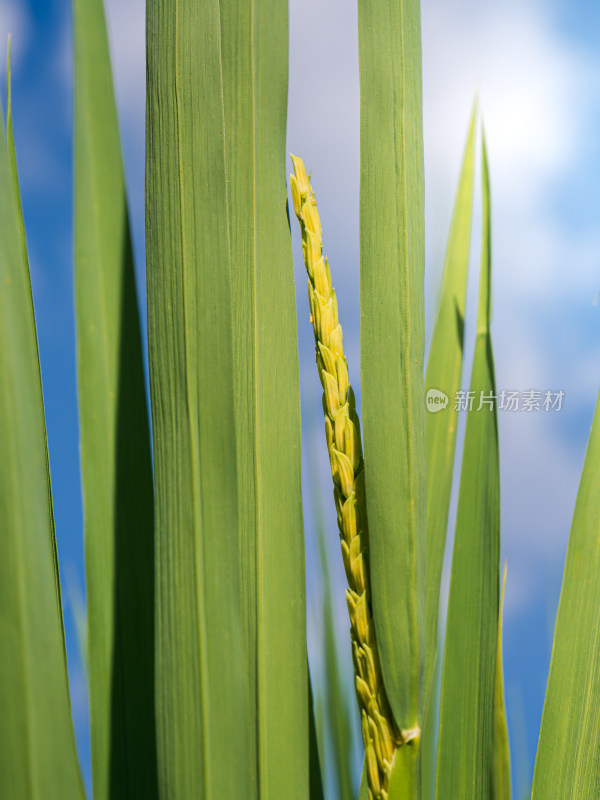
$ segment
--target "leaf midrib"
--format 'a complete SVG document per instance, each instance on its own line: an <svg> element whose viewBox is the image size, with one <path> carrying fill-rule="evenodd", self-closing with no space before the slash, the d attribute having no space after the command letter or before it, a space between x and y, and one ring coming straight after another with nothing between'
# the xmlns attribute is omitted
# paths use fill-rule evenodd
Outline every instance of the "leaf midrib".
<svg viewBox="0 0 600 800"><path fill-rule="evenodd" d="M186 297L189 290L187 277L188 269L187 238L185 234L185 211L183 179L185 166L182 157L179 71L178 66L180 13L180 0L175 0L174 71L175 103L177 126L177 154L179 198L181 222L180 228L183 300L182 305L184 346L183 350L186 387L186 407L191 437L191 447L192 495L194 534L194 549L195 553L194 570L204 577L204 557L201 539L202 532L200 518L202 505L200 495L202 490L199 465L200 437L197 415L194 411L190 381L188 349L188 334L189 330ZM200 581L196 578L194 585L198 615L198 628L200 651L200 691L203 723L202 728L207 733L210 729L210 712L208 701L207 625L204 612L205 603L202 598L202 588L205 584L204 580ZM210 797L210 760L208 735L202 735L202 744L204 796Z"/></svg>
<svg viewBox="0 0 600 800"><path fill-rule="evenodd" d="M409 432L408 441L408 475L410 490L410 496L414 501L408 504L413 534L406 537L410 547L411 573L414 588L410 595L410 607L411 623L409 631L413 654L417 654L418 640L416 606L416 544L415 537L420 534L417 529L417 502L415 469L411 467L415 464L415 452L414 437L411 432L415 430L414 424L412 367L411 363L413 342L412 327L412 303L408 302L405 309L399 302L400 316L408 321L405 327L407 345L403 354L407 359L406 364L400 364L401 370L404 374L408 396L406 407L406 428ZM400 127L400 144L405 172L408 168L406 134L406 124L398 125L398 117L405 123L404 115L398 113L398 100L394 91L393 113L395 146L394 151L394 166L397 186L404 202L405 213L402 218L401 233L404 244L404 260L401 252L400 237L396 237L398 264L404 263L407 297L412 297L411 291L412 285L409 253L408 216L408 179L406 173L402 181L402 170L397 156L398 150L398 128ZM401 71L404 97L408 97L406 72L404 3L399 3L401 39L403 45L400 49ZM392 25L388 26L392 66L392 86L395 84L393 77L395 73L396 49L391 35ZM418 675L417 658L411 657L411 684ZM398 219L398 194L397 192L395 215ZM413 697L413 708L409 710L417 714L416 704ZM413 722L408 718L404 724L409 728ZM404 721L396 720L401 727Z"/></svg>
<svg viewBox="0 0 600 800"><path fill-rule="evenodd" d="M256 665L257 699L256 739L258 750L256 757L258 794L262 796L262 783L267 771L264 761L264 749L261 745L262 732L267 726L266 712L263 701L262 652L263 633L262 628L262 610L264 602L262 558L264 538L262 505L261 438L261 422L258 378L260 366L258 323L259 310L257 273L258 267L257 204L257 100L257 82L256 13L256 0L251 0L251 49L252 119L252 178L253 182L252 203L253 233L253 264L252 279L254 312L253 316L254 356L254 389L253 393L255 430L254 457L255 470L256 552L257 630Z"/></svg>

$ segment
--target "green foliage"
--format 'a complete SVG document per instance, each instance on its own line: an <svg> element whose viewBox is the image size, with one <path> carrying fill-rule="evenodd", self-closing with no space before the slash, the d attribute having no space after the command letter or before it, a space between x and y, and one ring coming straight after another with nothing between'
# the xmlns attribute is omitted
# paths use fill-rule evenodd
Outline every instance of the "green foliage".
<svg viewBox="0 0 600 800"><path fill-rule="evenodd" d="M98 799L142 796L151 800L157 796L154 695L154 561L152 469L141 338L126 195L104 13L101 0L77 0L73 1L75 56L75 294L87 601L91 737L94 797Z"/></svg>
<svg viewBox="0 0 600 800"><path fill-rule="evenodd" d="M503 613L507 567L505 563L502 585L497 637L494 702L494 736L492 750L492 800L510 800L511 796L510 747L509 742L504 691L504 686L502 652L502 635Z"/></svg>
<svg viewBox="0 0 600 800"><path fill-rule="evenodd" d="M127 204L102 0L74 0L75 68L75 288L85 533L93 798L323 800L331 768L342 800L353 800L350 722L333 617L323 524L319 533L324 583L325 688L311 685L307 668L298 354L291 255L284 181L288 45L286 0L148 0L147 13L146 226L152 449ZM511 800L511 778L502 661L502 598L499 591L500 518L498 429L495 409L473 407L467 416L455 531L440 697L436 679L440 592L459 418L451 400L461 387L467 279L478 130L474 111L460 175L425 383L423 320L424 223L420 23L419 0L358 0L361 101L360 259L361 263L361 360L364 460L352 394L339 431L330 430L338 415L327 411L329 445L345 442L333 465L338 517L361 486L363 463L368 525L351 533L361 546L345 564L364 594L361 616L353 605L352 640L360 623L373 661L373 687L366 701L358 688L367 752L359 800L433 800L464 800ZM0 446L0 796L18 800L84 800L71 719L40 368L13 134L9 83L6 134L0 125ZM600 688L600 399L593 423L570 535L534 778L533 800L592 799L598 795ZM485 141L482 136L482 251L471 392L496 394L491 338L491 198ZM307 178L300 198L297 172L294 190L307 248L321 230ZM317 284L328 283L325 318L336 302L319 244L310 257L313 313ZM388 714L391 761L369 727L378 708ZM442 390L450 404L439 414L425 414L424 388ZM335 368L343 405L348 390L340 327ZM321 348L320 374L326 388L335 379ZM388 793L377 788L380 775L390 780ZM437 754L435 719L440 704Z"/></svg>
<svg viewBox="0 0 600 800"><path fill-rule="evenodd" d="M314 700L313 696L312 685L309 674L309 771L310 775L309 794L310 800L323 800L323 783L318 741L317 726L315 716Z"/></svg>
<svg viewBox="0 0 600 800"><path fill-rule="evenodd" d="M0 443L0 531L2 546L0 574L0 796L10 798L83 800L84 794L78 766L71 718L61 601L40 370L24 228L19 192L9 93L6 136L0 119Z"/></svg>
<svg viewBox="0 0 600 800"><path fill-rule="evenodd" d="M424 657L425 571L425 429L423 391L424 337L423 303L424 259L424 202L421 77L420 6L418 0L393 2L359 0L358 9L361 104L360 240L361 351L361 379L372 606L385 686L399 730L419 729L421 722L420 702Z"/></svg>
<svg viewBox="0 0 600 800"><path fill-rule="evenodd" d="M476 133L476 108L474 108L471 121L460 176L448 241L442 281L440 305L434 329L426 371L425 390L433 389L443 392L450 400L445 410L440 413L427 413L426 420L427 464L427 593L425 686L427 701L431 693L437 655L439 599L451 494L458 421L458 413L452 401L461 385L467 280L470 249Z"/></svg>
<svg viewBox="0 0 600 800"><path fill-rule="evenodd" d="M437 649L439 633L438 624L440 593L453 474L458 422L458 413L450 400L444 412L426 414L427 504L427 571L425 675L424 732L422 743L421 769L424 797L430 799L434 794L436 747L435 719L439 703L434 682L440 667ZM442 281L440 304L432 338L425 379L426 393L433 389L453 399L461 385L464 333L465 304L470 247L476 134L476 108L474 106L462 166L448 241Z"/></svg>
<svg viewBox="0 0 600 800"><path fill-rule="evenodd" d="M308 790L308 722L305 630L304 557L300 479L299 384L290 244L285 213L284 148L287 71L287 11L281 1L257 4L177 2L174 16L169 2L150 2L148 19L147 243L150 363L155 462L157 526L157 718L161 792L171 797L189 798L200 785L206 796L302 797ZM257 49L270 55L258 60Z"/></svg>
<svg viewBox="0 0 600 800"><path fill-rule="evenodd" d="M499 607L500 510L498 440L496 409L484 404L480 410L475 403L467 418L452 565L442 679L436 794L438 800L451 800L468 797L491 798L494 720L493 716ZM470 388L473 397L496 395L494 369L490 332L491 304L491 259L489 179L485 145L482 141L482 160L483 228L480 284L475 349Z"/></svg>
<svg viewBox="0 0 600 800"><path fill-rule="evenodd" d="M567 797L594 798L600 790L600 775L598 767L598 754L600 750L600 580L600 419L600 398L595 411L571 528L555 632L551 663L534 773L532 800L552 800Z"/></svg>
<svg viewBox="0 0 600 800"><path fill-rule="evenodd" d="M243 796L277 799L307 792L307 710L305 576L301 480L301 438L296 314L290 237L286 215L285 144L287 103L288 25L287 3L282 0L262 0L251 4L241 0L220 0L225 158L231 262L231 303L233 311L233 364L222 365L233 376L237 459L240 557L246 634L247 692L251 708L247 736L252 742L255 777ZM277 726L268 723L277 717Z"/></svg>
<svg viewBox="0 0 600 800"><path fill-rule="evenodd" d="M155 0L147 6L147 70L146 241L150 367L155 472L156 554L156 703L159 792L165 798L242 796L255 779L255 762L244 732L252 727L251 707L246 689L243 565L238 515L234 403L231 271L223 128L223 94L219 10L216 0L201 4L177 1L175 14L171 3Z"/></svg>
<svg viewBox="0 0 600 800"><path fill-rule="evenodd" d="M350 716L336 641L334 614L334 607L325 529L320 504L317 500L315 491L312 499L317 508L317 524L319 551L323 588L323 648L325 663L324 692L328 723L333 750L334 768L338 786L338 793L340 800L353 800L354 796L351 756L352 744Z"/></svg>

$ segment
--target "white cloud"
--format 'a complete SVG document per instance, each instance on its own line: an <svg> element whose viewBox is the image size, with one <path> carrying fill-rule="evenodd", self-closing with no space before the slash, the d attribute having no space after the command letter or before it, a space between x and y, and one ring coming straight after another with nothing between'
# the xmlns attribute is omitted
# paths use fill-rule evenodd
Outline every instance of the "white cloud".
<svg viewBox="0 0 600 800"><path fill-rule="evenodd" d="M458 167L473 98L478 89L488 139L495 228L494 250L499 288L502 281L510 283L512 294L561 295L567 285L587 291L590 277L600 283L600 271L569 229L547 206L569 175L582 167L579 156L586 137L594 68L554 30L547 8L533 2L488 5L483 8L472 0L463 0L450 4L437 0L426 0L423 7L424 103L428 216L438 222L449 219ZM428 227L428 247L438 264L443 253L446 224L442 237ZM585 255L576 263L575 255Z"/></svg>
<svg viewBox="0 0 600 800"><path fill-rule="evenodd" d="M0 0L0 32L1 52L5 53L5 41L9 34L11 35L11 54L13 66L18 63L26 49L29 37L30 21L27 11L20 0Z"/></svg>
<svg viewBox="0 0 600 800"><path fill-rule="evenodd" d="M572 163L575 154L581 119L581 105L590 81L587 66L578 54L556 35L547 16L533 3L505 3L492 6L484 13L470 0L450 4L435 0L427 0L423 9L424 88L425 94L425 128L429 147L428 158L443 167L449 157L448 134L452 137L450 144L460 144L464 137L468 114L475 92L479 90L497 183L526 199L530 190L536 191L535 179L542 182Z"/></svg>

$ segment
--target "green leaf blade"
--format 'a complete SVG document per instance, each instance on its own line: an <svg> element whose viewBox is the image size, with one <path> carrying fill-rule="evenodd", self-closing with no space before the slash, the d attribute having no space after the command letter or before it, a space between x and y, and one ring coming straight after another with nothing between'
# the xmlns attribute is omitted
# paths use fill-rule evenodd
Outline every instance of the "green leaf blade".
<svg viewBox="0 0 600 800"><path fill-rule="evenodd" d="M323 588L322 612L323 624L323 648L325 663L325 673L324 690L328 724L333 750L334 770L340 800L353 800L354 794L351 766L351 753L352 749L350 711L346 694L344 690L343 679L339 657L333 610L334 609L324 520L320 503L316 503L317 507L316 511L319 551ZM318 491L315 486L313 493L313 503Z"/></svg>
<svg viewBox="0 0 600 800"><path fill-rule="evenodd" d="M309 707L309 769L310 775L309 796L310 800L324 800L321 760L319 750L319 739L317 731L317 727L315 707L312 688L312 684L309 672L309 679L308 683L309 693L308 701Z"/></svg>
<svg viewBox="0 0 600 800"><path fill-rule="evenodd" d="M93 787L95 798L143 796L157 797L154 698L154 557L152 469L140 326L125 187L104 10L102 0L74 0L75 90L75 284L82 475L84 506Z"/></svg>
<svg viewBox="0 0 600 800"><path fill-rule="evenodd" d="M598 579L600 572L600 397L595 412L588 444L570 533L554 638L553 649L533 779L533 800L551 800L566 797L597 797L600 790L599 754L600 750L600 658L600 583Z"/></svg>
<svg viewBox="0 0 600 800"><path fill-rule="evenodd" d="M436 676L442 673L438 655L440 591L454 469L454 460L458 422L458 414L454 407L454 398L461 385L463 353L465 304L470 248L473 196L476 119L477 108L475 104L472 114L461 169L447 246L443 273L440 303L432 338L425 379L425 391L437 390L448 398L446 408L435 412L429 409L426 418L427 494L427 566L425 646L424 716L421 757L422 787L424 798L433 798L435 790L436 735L435 724L439 703Z"/></svg>
<svg viewBox="0 0 600 800"><path fill-rule="evenodd" d="M391 778L389 790L389 800L411 800L420 796L419 775L418 765L419 757L419 740L406 744L399 748L396 754L394 767Z"/></svg>
<svg viewBox="0 0 600 800"><path fill-rule="evenodd" d="M233 369L242 581L245 598L248 678L248 693L256 721L247 731L256 763L256 785L247 788L247 796L270 798L308 795L306 631L304 545L301 487L300 393L295 300L290 236L286 212L285 153L288 53L288 13L286 0L261 0L250 4L241 0L220 0L221 52L233 319Z"/></svg>
<svg viewBox="0 0 600 800"><path fill-rule="evenodd" d="M423 171L420 10L417 0L386 1L360 0L358 8L361 105L360 267L361 315L361 374L366 490L369 525L369 551L373 612L385 687L399 729L412 729L420 725L419 699L424 661L423 630L425 607L425 434L423 379L424 340L423 303L424 247L423 242Z"/></svg>
<svg viewBox="0 0 600 800"><path fill-rule="evenodd" d="M440 305L433 333L425 380L426 391L433 389L443 392L449 400L445 410L426 414L427 472L427 605L426 628L426 696L431 690L437 654L439 598L452 486L458 415L453 399L460 388L462 369L465 304L470 246L473 196L476 108L472 115L463 159L444 265Z"/></svg>
<svg viewBox="0 0 600 800"><path fill-rule="evenodd" d="M502 641L503 615L507 568L505 563L500 602L500 608L498 626L494 705L494 728L492 792L493 800L511 800L510 748L509 743L506 709L504 687Z"/></svg>
<svg viewBox="0 0 600 800"><path fill-rule="evenodd" d="M247 593L243 557L248 548L240 534L234 398L232 288L219 2L212 0L199 5L191 0L152 0L147 7L147 81L146 229L151 397L152 401L156 500L157 640L156 706L160 796L182 800L192 797L244 797L256 791L257 774L256 753L247 732L257 723L245 668L248 648ZM305 652L303 648L302 712L308 721ZM308 764L308 731L306 727L305 750Z"/></svg>
<svg viewBox="0 0 600 800"><path fill-rule="evenodd" d="M470 388L478 404L468 411L453 555L442 679L436 795L439 800L460 800L467 797L491 798L494 725L494 699L498 626L500 529L498 436L496 410L485 405L478 411L480 393L496 396L494 368L489 328L491 281L490 234L490 196L486 148L482 141L483 236L479 302L476 341Z"/></svg>
<svg viewBox="0 0 600 800"><path fill-rule="evenodd" d="M52 796L84 800L71 717L60 588L52 506L44 410L33 305L18 181L9 93L7 137L0 133L0 450L0 527L3 552L0 568L0 736L0 796L39 799Z"/></svg>

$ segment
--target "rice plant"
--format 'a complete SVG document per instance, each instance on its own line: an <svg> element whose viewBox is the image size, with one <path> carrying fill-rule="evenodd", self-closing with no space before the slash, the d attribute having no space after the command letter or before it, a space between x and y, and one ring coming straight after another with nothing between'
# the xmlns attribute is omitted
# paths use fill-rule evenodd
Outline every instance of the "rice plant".
<svg viewBox="0 0 600 800"><path fill-rule="evenodd" d="M492 191L481 111L475 108L470 122L447 246L437 318L427 359L424 338L424 201L420 11L419 0L357 0L361 96L360 167L360 364L347 363L341 325L351 326L334 293L336 267L324 257L328 234L303 160L293 155L289 187L300 228L323 409L349 616L348 635L364 754L361 787L352 787L351 726L336 645L328 577L325 573L326 687L311 679L308 666L301 463L300 384L290 224L286 200L286 130L288 67L288 12L286 0L147 0L146 208L145 212L150 414L144 382L144 346L134 276L130 224L102 0L74 0L75 301L86 575L92 786L93 798L323 800L332 774L342 800L510 800L511 782L502 661L499 442L492 340ZM49 461L39 359L13 129L9 60L6 112L0 143L0 480L0 798L67 800L85 797L72 723ZM532 800L599 797L600 403L596 409L572 522L532 789ZM483 400L467 414L460 475L454 475L458 409L450 401L461 388L466 326L476 333L469 392ZM478 310L472 320L465 311L474 195L482 199ZM441 583L449 522L453 543L444 648L439 647ZM351 385L361 374L361 421ZM456 520L450 520L452 485L459 487Z"/></svg>

